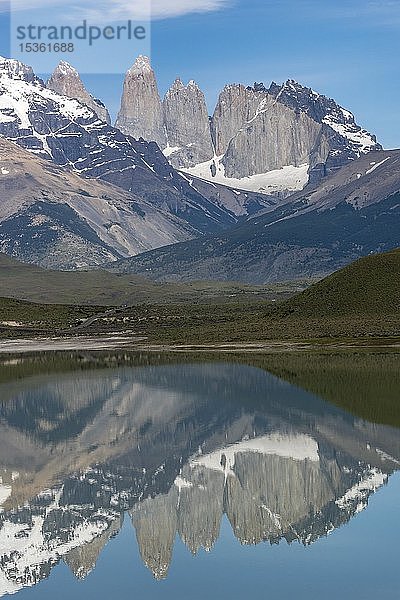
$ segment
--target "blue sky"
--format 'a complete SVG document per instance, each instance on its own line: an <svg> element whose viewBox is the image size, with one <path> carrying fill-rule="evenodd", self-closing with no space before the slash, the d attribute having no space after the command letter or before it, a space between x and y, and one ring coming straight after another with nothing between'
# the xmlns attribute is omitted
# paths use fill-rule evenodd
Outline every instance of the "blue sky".
<svg viewBox="0 0 400 600"><path fill-rule="evenodd" d="M385 147L400 147L399 97L400 93L399 61L400 51L400 0L153 0L154 18L152 25L152 61L159 80L160 92L164 93L174 78L179 75L185 80L195 79L205 92L211 112L221 87L227 83L240 82L251 84L256 80L268 84L273 80L280 82L288 78L293 78L333 98L354 112L359 123L375 133ZM113 113L117 110L122 83L122 76L103 77L91 75L84 78L93 92L109 104ZM122 17L132 17L132 0L109 0L108 5ZM52 14L66 10L68 2L57 0L25 0L31 6L51 6ZM6 17L4 13L0 17L0 52L7 55L9 51ZM135 59L127 51L122 59L127 69ZM106 3L98 0L95 4L105 10ZM35 57L29 61L35 66ZM81 4L95 0L84 0Z"/></svg>

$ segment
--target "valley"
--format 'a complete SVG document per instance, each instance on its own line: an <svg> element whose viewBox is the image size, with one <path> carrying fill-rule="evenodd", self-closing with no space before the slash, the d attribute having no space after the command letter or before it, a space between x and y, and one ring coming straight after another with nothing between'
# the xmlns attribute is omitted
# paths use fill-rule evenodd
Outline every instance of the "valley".
<svg viewBox="0 0 400 600"><path fill-rule="evenodd" d="M220 94L214 114L208 119L204 94L193 80L187 86L178 78L161 101L156 76L147 57L140 56L126 74L120 109L115 128L104 104L89 93L76 69L62 61L45 84L30 67L12 59L0 59L0 256L1 338L21 338L122 336L124 346L131 337L145 347L205 346L212 344L324 343L330 340L394 340L399 335L398 256L399 239L400 150L384 150L375 137L357 124L352 113L328 98L290 79L283 84L227 85ZM271 182L277 189L253 187L253 179ZM280 186L296 172L291 189ZM299 181L297 170L305 167Z"/></svg>
<svg viewBox="0 0 400 600"><path fill-rule="evenodd" d="M383 345L396 346L400 338L400 288L398 284L400 273L400 250L362 259L300 292L290 294L289 298L261 300L249 288L247 300L237 295L225 302L222 291L207 300L199 298L198 291L190 290L196 302L187 297L183 303L177 287L167 302L152 303L147 295L147 302L139 302L132 306L120 306L107 310L94 306L60 306L26 303L5 299L1 301L3 320L1 331L1 338L47 337L55 335L63 337L89 335L104 337L111 334L125 337L124 346L133 350L152 347L162 350L181 345L208 348L210 344L238 346L245 344L264 344L280 342L284 344L329 345ZM14 319L19 326L6 324ZM129 337L134 338L130 346Z"/></svg>
<svg viewBox="0 0 400 600"><path fill-rule="evenodd" d="M398 562L400 473L400 129L398 116L400 3L391 0L327 2L316 0L194 0L98 1L16 0L0 8L0 597L22 600L184 600L266 598L285 600L398 600L400 589ZM68 44L54 39L59 31L68 35ZM40 32L40 45L27 38Z"/></svg>

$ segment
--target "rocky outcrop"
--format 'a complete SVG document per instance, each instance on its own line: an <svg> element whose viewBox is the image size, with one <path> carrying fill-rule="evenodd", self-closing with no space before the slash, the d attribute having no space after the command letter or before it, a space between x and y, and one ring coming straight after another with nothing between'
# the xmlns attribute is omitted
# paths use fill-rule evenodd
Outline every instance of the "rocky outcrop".
<svg viewBox="0 0 400 600"><path fill-rule="evenodd" d="M220 156L224 155L228 148L230 142L237 133L246 123L252 119L261 100L260 94L248 89L244 85L238 84L226 85L219 97L211 122L211 127L216 156Z"/></svg>
<svg viewBox="0 0 400 600"><path fill-rule="evenodd" d="M121 106L115 126L127 135L131 135L136 139L142 138L148 141L155 141L162 150L167 144L163 120L163 114L161 101L154 72L147 57L139 56L133 65L126 74L121 102Z"/></svg>
<svg viewBox="0 0 400 600"><path fill-rule="evenodd" d="M120 131L101 121L93 110L78 100L61 95L45 87L42 81L34 75L32 70L17 61L3 59L0 63L0 135L32 153L32 168L41 171L39 181L25 177L24 186L16 183L14 165L4 165L0 175L1 185L8 191L7 198L26 195L24 209L30 208L30 215L18 215L18 219L8 223L2 234L4 251L20 258L55 268L70 268L71 263L84 266L94 266L111 260L109 237L110 232L119 247L124 246L130 255L154 247L153 240L162 238L172 243L228 227L236 222L235 216L225 207L217 205L199 192L171 166L156 144L126 136ZM59 177L57 185L52 184L51 195L56 197L72 170L75 174L77 205L85 213L90 223L74 222L72 232L66 232L65 243L57 252L57 262L44 263L42 254L52 262L56 253L47 250L60 229L69 228L76 216L62 206L53 206L40 191L40 184L48 190L48 180L55 176L50 167L51 161L70 173ZM139 223L138 232L143 242L137 249L128 248L136 237L124 232L127 214L116 201L122 191L109 188L98 195L87 190L88 182L82 183L82 190L79 177L94 180L102 180L124 190L130 195L130 212ZM182 236L175 236L164 218L141 223L144 217L139 201L147 203L151 211L179 221L183 227ZM24 235L24 243L40 246L39 251L31 254L19 245L21 231ZM38 236L32 236L30 226L33 221L36 226L45 224L46 231ZM79 241L82 231L83 226L89 247ZM35 158L46 159L47 167L36 164ZM76 255L71 262L63 259L71 252ZM31 183L39 190L39 194L32 194ZM18 172L18 178L22 181L24 173ZM98 241L98 237L102 238L108 247ZM88 230L97 229L95 236ZM38 201L33 209L32 200ZM98 225L104 232L99 235ZM96 214L89 214L94 207ZM79 237L74 236L78 227ZM89 256L94 249L96 256ZM118 250L118 256L125 255ZM21 252L15 253L17 246Z"/></svg>
<svg viewBox="0 0 400 600"><path fill-rule="evenodd" d="M382 150L382 146L377 142L376 137L358 125L353 114L339 105L335 101L304 86L293 80L289 80L280 86L273 82L267 92L278 102L297 112L301 111L309 116L314 121L321 124L324 138L325 149L318 154L320 144L317 144L310 156L310 182L318 182L324 177L333 173L339 168L347 164L349 160L353 160L369 152Z"/></svg>
<svg viewBox="0 0 400 600"><path fill-rule="evenodd" d="M122 526L123 520L122 516L121 516L110 523L109 527L105 532L100 534L91 541L83 545L75 547L64 557L64 561L74 574L76 578L81 580L85 579L94 568L101 553L109 541L118 534Z"/></svg>
<svg viewBox="0 0 400 600"><path fill-rule="evenodd" d="M318 460L298 459L259 452L237 452L232 470L224 470L226 457L222 448L218 453L220 461L211 468L198 464L185 465L168 493L140 503L131 513L141 557L156 579L166 579L171 562L177 534L192 554L196 555L201 548L209 552L218 540L222 519L225 514L238 541L245 546L263 542L278 543L282 540L289 542L297 541L307 546L333 529L349 521L352 516L367 506L369 496L387 481L387 474L355 461L346 455L344 466L334 458L321 453Z"/></svg>
<svg viewBox="0 0 400 600"><path fill-rule="evenodd" d="M210 160L214 154L211 136L209 120L204 94L195 82L191 81L185 86L180 79L176 79L171 88L167 93L163 102L164 118L164 123L167 136L168 146L165 152L172 164L177 167L190 167L202 162Z"/></svg>
<svg viewBox="0 0 400 600"><path fill-rule="evenodd" d="M162 116L156 80L148 59L139 57L135 67L127 73L121 110L116 125L133 136L156 141L174 167L211 182L267 194L272 197L281 198L304 188L308 182L317 182L352 160L372 150L382 150L374 136L357 125L353 115L334 101L292 80L288 80L282 86L274 83L268 88L258 82L251 88L240 84L227 85L220 94L213 116L209 120L204 95L194 81L185 86L178 78L164 97Z"/></svg>
<svg viewBox="0 0 400 600"><path fill-rule="evenodd" d="M78 72L67 62L61 61L56 68L47 83L47 88L59 94L78 100L93 110L102 121L111 124L110 114L104 104L98 99L94 98L86 89Z"/></svg>
<svg viewBox="0 0 400 600"><path fill-rule="evenodd" d="M173 488L167 496L160 496L156 498L147 500L141 504L137 511L132 511L132 521L135 528L137 540L141 557L144 563L151 571L156 579L161 580L166 578L172 558L172 554L176 535L177 523L176 507L178 500L178 496L177 491Z"/></svg>
<svg viewBox="0 0 400 600"><path fill-rule="evenodd" d="M138 139L142 138L148 141L154 141L163 150L173 166L179 167L183 166L190 167L213 158L213 149L208 114L204 95L196 83L191 81L185 86L179 78L171 86L162 103L159 95L156 78L147 57L139 56L132 68L126 73L120 111L116 121L116 127L126 134Z"/></svg>
<svg viewBox="0 0 400 600"><path fill-rule="evenodd" d="M280 169L288 165L296 167L309 164L311 152L315 152L323 163L327 158L328 150L325 137L321 135L322 126L313 120L303 112L296 112L280 103L274 101L272 97L267 95L261 99L253 90L245 92L251 96L250 100L258 96L259 102L256 111L248 121L243 122L228 144L222 162L225 168L225 176L232 178L241 178ZM220 136L218 127L216 127L216 137L226 139L226 133ZM226 116L220 122L226 122Z"/></svg>
<svg viewBox="0 0 400 600"><path fill-rule="evenodd" d="M282 87L274 83L267 90L262 83L246 88L241 85L230 85L225 87L220 96L213 116L211 126L216 153L221 159L225 176L229 178L242 178L277 170L289 165L296 167L305 164L309 166L309 173L311 180L315 181L332 172L339 167L369 151L382 149L375 137L357 125L353 115L335 102L289 79Z"/></svg>

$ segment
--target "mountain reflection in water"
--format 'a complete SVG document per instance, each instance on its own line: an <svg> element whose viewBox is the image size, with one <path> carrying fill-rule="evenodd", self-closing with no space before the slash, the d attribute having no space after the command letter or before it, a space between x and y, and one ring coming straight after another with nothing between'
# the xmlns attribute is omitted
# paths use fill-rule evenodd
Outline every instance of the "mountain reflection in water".
<svg viewBox="0 0 400 600"><path fill-rule="evenodd" d="M157 579L167 578L177 534L193 555L202 549L211 550L218 538L224 514L240 544L294 542L309 545L344 524L367 506L368 499L400 466L400 430L363 421L259 369L238 364L210 363L169 366L126 367L42 374L0 384L0 596L47 579L55 565L63 561L83 580L93 569L103 548L119 531L128 514L136 533L141 558Z"/></svg>

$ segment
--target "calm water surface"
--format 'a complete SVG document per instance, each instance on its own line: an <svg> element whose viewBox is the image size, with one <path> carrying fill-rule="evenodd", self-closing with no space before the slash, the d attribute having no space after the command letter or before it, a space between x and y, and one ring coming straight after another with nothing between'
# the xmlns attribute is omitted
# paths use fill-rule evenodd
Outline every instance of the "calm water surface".
<svg viewBox="0 0 400 600"><path fill-rule="evenodd" d="M400 596L398 549L400 528L400 430L389 425L374 424L353 415L261 369L227 362L193 363L142 366L93 364L82 357L45 368L33 368L21 358L3 361L0 373L0 596L15 594L18 599L112 599L263 598L328 600L342 598L397 600Z"/></svg>

